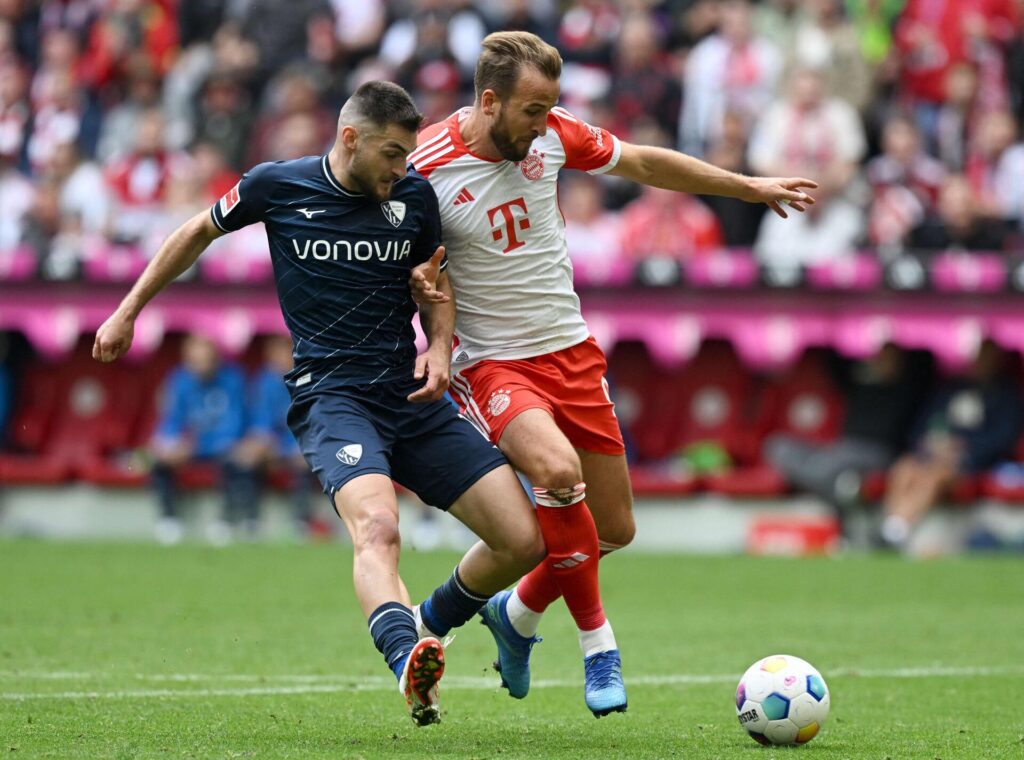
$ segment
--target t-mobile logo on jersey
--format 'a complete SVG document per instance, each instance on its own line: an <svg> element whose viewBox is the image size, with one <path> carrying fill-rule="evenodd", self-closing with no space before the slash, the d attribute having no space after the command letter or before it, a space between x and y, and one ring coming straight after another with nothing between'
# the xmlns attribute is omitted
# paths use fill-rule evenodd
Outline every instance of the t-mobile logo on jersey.
<svg viewBox="0 0 1024 760"><path fill-rule="evenodd" d="M507 246L503 249L503 253L507 254L516 249L525 245L525 242L517 238L516 232L528 230L530 226L530 221L526 215L528 211L524 197L520 197L487 210L488 220L494 226L496 216L501 215L501 219L496 227L492 228L492 239L499 243L503 237L507 239ZM513 209L520 209L522 214L518 219Z"/></svg>

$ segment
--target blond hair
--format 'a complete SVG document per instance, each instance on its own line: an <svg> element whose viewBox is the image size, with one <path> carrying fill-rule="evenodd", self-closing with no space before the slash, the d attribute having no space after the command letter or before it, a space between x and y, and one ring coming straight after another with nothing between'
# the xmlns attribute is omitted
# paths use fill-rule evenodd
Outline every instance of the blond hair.
<svg viewBox="0 0 1024 760"><path fill-rule="evenodd" d="M478 102L484 90L491 89L501 98L505 98L512 92L524 66L532 66L549 79L557 81L561 75L562 60L558 51L539 37L527 32L496 32L487 36L482 43L483 50L478 61L474 77L475 95Z"/></svg>

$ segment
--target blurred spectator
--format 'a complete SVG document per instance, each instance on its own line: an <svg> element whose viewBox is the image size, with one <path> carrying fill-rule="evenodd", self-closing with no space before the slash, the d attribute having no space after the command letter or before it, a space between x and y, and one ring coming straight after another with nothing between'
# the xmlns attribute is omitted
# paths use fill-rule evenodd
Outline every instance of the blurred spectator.
<svg viewBox="0 0 1024 760"><path fill-rule="evenodd" d="M889 471L884 502L884 517L881 529L881 540L886 545L897 548L906 545L914 526L943 498L958 475L984 471L1011 454L1020 435L1024 414L1019 387L1008 379L1004 370L1005 356L1001 348L987 339L982 344L968 376L949 380L930 399L917 423L912 438L912 452L900 458Z"/></svg>
<svg viewBox="0 0 1024 760"><path fill-rule="evenodd" d="M160 214L155 216L141 233L138 242L143 254L147 259L153 257L161 245L170 235L177 228L200 211L213 203L204 196L202 178L193 171L172 173L166 180ZM222 239L213 241L212 246L219 248L228 242ZM265 247L261 247L261 252L266 255Z"/></svg>
<svg viewBox="0 0 1024 760"><path fill-rule="evenodd" d="M288 65L301 61L307 57L308 45L308 32L310 25L318 19L324 18L334 22L333 10L328 0L291 0L287 3L276 0L251 0L245 5L241 23L242 36L254 43L259 54L258 67L261 81L265 82Z"/></svg>
<svg viewBox="0 0 1024 760"><path fill-rule="evenodd" d="M345 0L330 0L334 15L334 24L325 24L326 19L322 17L315 22L324 25L324 39L334 40L329 61L336 63L344 62L348 68L363 58L375 53L385 28L387 17L387 8L384 0L365 0L355 3ZM316 61L329 62L326 57L311 55Z"/></svg>
<svg viewBox="0 0 1024 760"><path fill-rule="evenodd" d="M227 21L217 30L209 44L200 43L183 50L163 83L163 107L168 123L168 146L182 148L193 142L196 126L196 107L204 84L211 75L230 76L254 97L263 90L267 82L259 78L259 53L254 42L243 37L237 23Z"/></svg>
<svg viewBox="0 0 1024 760"><path fill-rule="evenodd" d="M178 0L177 13L179 44L183 49L197 43L207 43L224 21L227 8L230 4L230 0Z"/></svg>
<svg viewBox="0 0 1024 760"><path fill-rule="evenodd" d="M794 37L800 18L802 0L765 0L752 6L753 20L752 24L756 35L769 41L778 51L789 51L792 46Z"/></svg>
<svg viewBox="0 0 1024 760"><path fill-rule="evenodd" d="M219 471L224 502L223 519L210 524L208 538L215 543L224 543L231 539L231 524L240 518L253 520L255 504L242 502L254 492L253 473L238 464L234 459L245 428L245 379L236 366L222 362L215 345L207 338L194 334L187 337L182 348L182 364L172 371L165 384L161 405L162 411L151 446L153 460L152 481L160 503L162 516L158 523L156 537L162 543L176 543L183 538L183 527L179 517L175 478L176 470L191 462L204 462L214 465Z"/></svg>
<svg viewBox="0 0 1024 760"><path fill-rule="evenodd" d="M266 160L290 160L310 155L320 155L329 148L330 143L323 140L321 125L311 113L298 113L289 116L280 123L277 133L273 137L269 147L269 154Z"/></svg>
<svg viewBox="0 0 1024 760"><path fill-rule="evenodd" d="M768 176L803 176L815 180L819 186L811 193L817 201L802 214L791 214L785 220L774 214L765 214L759 231L756 246L759 258L772 269L789 272L801 265L835 258L851 252L862 234L863 217L855 191L858 166L866 151L865 135L858 113L847 102L825 96L823 76L813 68L794 71L787 98L771 105L756 125L750 141L749 160L754 172Z"/></svg>
<svg viewBox="0 0 1024 760"><path fill-rule="evenodd" d="M1005 105L1006 81L1001 47L1008 43L1014 32L1016 21L1015 0L909 0L896 25L895 37L902 61L901 86L902 96L913 108L919 127L931 142L934 138L938 108L945 98L945 78L950 67L967 60L978 68L978 101L983 109Z"/></svg>
<svg viewBox="0 0 1024 760"><path fill-rule="evenodd" d="M764 457L794 486L819 496L834 507L842 519L859 494L861 479L867 474L888 468L905 448L912 423L920 405L921 391L925 381L924 374L899 347L887 342L872 358L858 362L835 357L831 367L834 378L844 397L846 412L842 430L837 440L825 445L786 435L771 436L764 443Z"/></svg>
<svg viewBox="0 0 1024 760"><path fill-rule="evenodd" d="M557 35L558 9L554 0L478 0L476 5L485 15L489 24L488 32L501 30L530 32L548 41L554 41Z"/></svg>
<svg viewBox="0 0 1024 760"><path fill-rule="evenodd" d="M609 0L571 0L563 10L558 31L557 45L565 61L574 63L593 64L604 67L611 65L613 43L620 33L621 27L620 4Z"/></svg>
<svg viewBox="0 0 1024 760"><path fill-rule="evenodd" d="M926 135L925 147L939 158L950 171L962 172L966 167L969 138L974 129L977 112L977 72L975 66L966 62L951 66L947 72L945 82L946 101L938 108L934 134Z"/></svg>
<svg viewBox="0 0 1024 760"><path fill-rule="evenodd" d="M752 34L750 5L745 0L723 0L718 11L720 20L718 31L703 40L692 50L686 65L683 104L680 127L680 142L682 151L702 158L708 145L721 133L724 114L730 110L739 114L747 126L769 105L774 92L781 64L781 53L770 41Z"/></svg>
<svg viewBox="0 0 1024 760"><path fill-rule="evenodd" d="M621 138L629 141L633 123L641 119L653 118L661 130L671 135L677 134L680 105L680 79L673 69L677 62L663 53L658 30L651 16L644 12L633 12L624 19L615 52L615 72L608 97L616 122L604 126Z"/></svg>
<svg viewBox="0 0 1024 760"><path fill-rule="evenodd" d="M147 56L138 56L133 58L127 72L126 97L108 109L104 116L97 146L97 159L104 164L121 158L130 151L138 119L143 113L160 106L161 88L160 76Z"/></svg>
<svg viewBox="0 0 1024 760"><path fill-rule="evenodd" d="M31 206L24 219L23 242L30 246L40 261L45 263L51 254L51 245L60 230L60 187L54 179L49 178L36 183Z"/></svg>
<svg viewBox="0 0 1024 760"><path fill-rule="evenodd" d="M621 224L618 216L605 210L601 180L591 175L575 173L560 182L560 207L564 216L566 242L573 262L599 265L607 265L618 258L621 252L620 237Z"/></svg>
<svg viewBox="0 0 1024 760"><path fill-rule="evenodd" d="M814 68L824 73L826 94L845 100L859 111L866 112L872 93L871 74L862 52L855 28L843 15L842 0L805 0L789 47L785 48L786 64L782 81L787 81L792 70L799 68Z"/></svg>
<svg viewBox="0 0 1024 760"><path fill-rule="evenodd" d="M59 199L62 230L72 230L93 235L105 235L110 225L111 201L102 170L98 164L82 157L75 142L66 142L55 146L47 172L59 185Z"/></svg>
<svg viewBox="0 0 1024 760"><path fill-rule="evenodd" d="M192 134L195 140L210 143L217 146L229 165L240 172L245 159L249 130L252 124L253 114L248 93L232 75L215 73L203 85L196 111L196 123Z"/></svg>
<svg viewBox="0 0 1024 760"><path fill-rule="evenodd" d="M235 459L248 469L265 471L269 467L280 467L289 472L294 515L300 535L308 535L312 527L311 482L309 468L287 423L287 415L291 399L283 376L293 368L291 338L285 335L277 335L266 338L263 348L263 365L250 381L248 396L248 429ZM246 503L258 504L259 490L255 491L245 499Z"/></svg>
<svg viewBox="0 0 1024 760"><path fill-rule="evenodd" d="M28 160L33 173L39 172L49 163L58 144L77 141L81 138L82 118L84 104L70 71L52 71L35 94L36 102L28 144Z"/></svg>
<svg viewBox="0 0 1024 760"><path fill-rule="evenodd" d="M21 243L24 236L26 218L34 202L35 189L32 183L16 169L13 158L0 155L0 251L6 251Z"/></svg>
<svg viewBox="0 0 1024 760"><path fill-rule="evenodd" d="M844 5L847 16L851 21L857 33L863 56L870 66L880 66L892 57L893 43L892 31L896 21L907 0L845 0Z"/></svg>
<svg viewBox="0 0 1024 760"><path fill-rule="evenodd" d="M1009 103L1019 123L1024 123L1024 10L1018 13L1018 20L1017 29L1011 41L1007 51L1006 62L1008 74Z"/></svg>
<svg viewBox="0 0 1024 760"><path fill-rule="evenodd" d="M275 151L273 142L278 139L285 123L298 115L308 117L304 124L313 126L315 134L310 140L318 145L311 153L316 153L331 142L336 132L337 114L327 110L320 102L317 83L310 75L297 68L292 68L283 72L269 85L266 95L266 102L254 125L249 143L249 155L245 165L253 165L266 161L284 160L291 157L298 157L309 153L285 156Z"/></svg>
<svg viewBox="0 0 1024 760"><path fill-rule="evenodd" d="M487 32L486 24L480 14L468 3L457 0L419 0L411 13L398 18L389 26L380 42L380 57L399 73L398 83L411 83L415 74L416 67L434 61L450 61L456 63L466 81L471 80L481 48L481 43Z"/></svg>
<svg viewBox="0 0 1024 760"><path fill-rule="evenodd" d="M137 122L132 152L107 168L107 181L113 195L115 209L112 235L117 242L135 242L158 222L163 212L162 204L169 177L176 172L184 171L188 159L186 155L166 150L164 142L164 120L160 110L152 109L141 114Z"/></svg>
<svg viewBox="0 0 1024 760"><path fill-rule="evenodd" d="M173 4L165 0L113 0L108 3L91 27L80 61L80 70L82 82L99 91L115 86L125 75L129 60L139 51L150 60L155 70L162 76L170 69L177 51L177 25Z"/></svg>
<svg viewBox="0 0 1024 760"><path fill-rule="evenodd" d="M974 191L979 212L988 218L1019 221L1024 205L1024 144L1018 143L1018 128L1013 114L1008 110L994 110L984 114L980 119L966 167L966 174Z"/></svg>
<svg viewBox="0 0 1024 760"><path fill-rule="evenodd" d="M910 233L909 244L912 248L936 251L947 250L973 250L996 251L1002 250L1008 237L1008 231L1002 223L993 224L991 219L982 215L969 182L963 175L949 175L941 188L936 214L927 218Z"/></svg>
<svg viewBox="0 0 1024 760"><path fill-rule="evenodd" d="M624 259L635 261L650 258L667 258L682 262L722 247L721 230L713 213L699 200L688 194L646 186L639 198L626 205L621 214L621 229L620 246Z"/></svg>
<svg viewBox="0 0 1024 760"><path fill-rule="evenodd" d="M10 351L10 342L7 334L0 331L0 452L5 448L7 425L10 418L13 405L13 382L12 373L9 361Z"/></svg>
<svg viewBox="0 0 1024 760"><path fill-rule="evenodd" d="M870 160L866 167L866 176L871 189L871 202L868 213L868 240L872 245L884 247L902 247L912 229L921 223L926 215L933 214L946 171L941 162L925 153L921 145L920 135L913 121L897 115L885 124L882 136L882 154Z"/></svg>
<svg viewBox="0 0 1024 760"><path fill-rule="evenodd" d="M27 98L27 79L24 69L16 62L0 62L0 157L20 163L27 139L30 110Z"/></svg>
<svg viewBox="0 0 1024 760"><path fill-rule="evenodd" d="M202 188L202 196L209 205L227 193L239 180L239 173L228 166L223 154L218 146L209 142L199 141L192 146L190 153L192 159L191 170Z"/></svg>
<svg viewBox="0 0 1024 760"><path fill-rule="evenodd" d="M700 199L715 213L721 228L725 246L751 248L755 242L758 228L767 209L763 204L751 204L732 197L718 196L704 196ZM707 161L726 170L742 174L752 174L747 158L748 150L748 136L743 115L728 109L723 116L721 133L712 141L705 156Z"/></svg>

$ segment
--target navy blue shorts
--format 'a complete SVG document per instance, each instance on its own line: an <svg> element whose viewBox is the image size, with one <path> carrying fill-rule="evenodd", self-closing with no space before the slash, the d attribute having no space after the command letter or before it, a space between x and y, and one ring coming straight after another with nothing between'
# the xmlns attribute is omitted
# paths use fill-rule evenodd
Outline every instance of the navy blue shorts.
<svg viewBox="0 0 1024 760"><path fill-rule="evenodd" d="M407 383L384 383L380 385L321 387L311 393L294 392L287 422L300 445L303 455L320 481L333 506L334 494L352 478L371 473L386 475L416 494L427 504L446 510L482 476L508 461L446 398L431 403L413 403L406 400L407 395L422 386L421 381Z"/></svg>

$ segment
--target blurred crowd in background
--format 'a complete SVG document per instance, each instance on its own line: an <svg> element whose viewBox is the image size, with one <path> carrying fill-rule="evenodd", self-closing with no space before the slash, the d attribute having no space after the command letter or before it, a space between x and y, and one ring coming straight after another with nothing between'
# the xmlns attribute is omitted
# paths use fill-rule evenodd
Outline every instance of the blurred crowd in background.
<svg viewBox="0 0 1024 760"><path fill-rule="evenodd" d="M818 204L786 220L734 199L692 197L568 171L561 177L560 193L571 257L592 266L666 258L684 264L724 248L750 249L766 269L802 268L866 252L885 261L909 251L1024 252L1024 0L1010 0L414 0L0 0L0 252L29 252L42 279L75 279L84 266L119 249L149 257L176 225L215 202L254 164L322 153L334 139L338 108L359 83L386 78L406 86L431 123L472 102L474 66L485 34L500 29L530 30L556 45L564 58L561 105L627 141L674 147L737 172L813 177ZM687 365L669 371L628 343L614 347L610 375L640 492L705 490L732 496L780 496L793 487L819 494L842 516L865 499L884 504L876 541L902 547L928 509L943 498L1024 500L1022 377L1019 358L985 341L972 368L957 377L936 371L930 360L887 343L875 357L857 362L811 352L776 379L756 376L723 347L707 343ZM182 538L176 487L183 467L211 466L224 489L224 510L211 541L252 529L266 475L286 471L298 523L311 531L309 476L284 425L287 399L280 377L290 361L287 343L269 337L243 373L202 336L191 336L155 357L163 368L115 444L103 414L124 414L134 379L100 379L120 405L98 416L105 437L90 457L36 482L149 477L162 508L158 536L169 543ZM76 383L98 369L72 358L51 399L38 401L31 362L22 363L22 394L14 404L16 379L0 345L0 432L7 427L8 483L25 478L27 457L54 462L68 439L79 447L89 421L78 415ZM218 240L203 260L223 254L265 262L267 245L260 224ZM146 466L113 475L97 464L129 449L145 452ZM49 437L28 438L32 417L50 420ZM151 390L163 379L164 394L156 405Z"/></svg>
<svg viewBox="0 0 1024 760"><path fill-rule="evenodd" d="M673 146L735 171L808 176L820 182L815 209L784 222L758 207L727 199L690 197L567 172L561 191L572 256L582 259L665 257L686 260L723 246L752 247L765 264L787 268L839 257L856 250L1005 250L1022 245L1024 150L1019 131L1024 110L1024 13L1019 0L569 0L293 0L1 0L0 5L0 251L25 243L43 260L42 275L60 279L111 244L137 246L149 255L180 221L217 199L253 164L323 152L333 139L338 107L360 82L384 77L407 86L430 121L439 120L472 100L472 73L483 36L497 29L528 29L558 46L565 60L561 102L567 109L629 141ZM223 242L264 256L259 229Z"/></svg>

